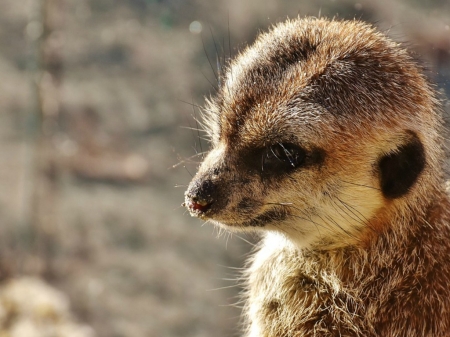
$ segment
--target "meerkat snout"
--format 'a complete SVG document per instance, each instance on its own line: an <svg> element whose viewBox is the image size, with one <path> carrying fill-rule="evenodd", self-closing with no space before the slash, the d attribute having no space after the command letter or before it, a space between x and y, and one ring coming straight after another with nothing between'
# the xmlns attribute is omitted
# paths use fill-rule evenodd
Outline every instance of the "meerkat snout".
<svg viewBox="0 0 450 337"><path fill-rule="evenodd" d="M204 160L197 174L194 176L185 193L185 200L184 204L192 216L203 218L215 215L223 208L227 200L226 193L224 193L224 183L222 177L222 172L228 170L224 162L226 159L224 155L224 151L220 148L211 151Z"/></svg>
<svg viewBox="0 0 450 337"><path fill-rule="evenodd" d="M194 182L186 192L185 197L185 202L186 206L192 215L196 216L201 217L210 210L212 205L216 199L216 187L213 182L209 179L202 179L200 178Z"/></svg>

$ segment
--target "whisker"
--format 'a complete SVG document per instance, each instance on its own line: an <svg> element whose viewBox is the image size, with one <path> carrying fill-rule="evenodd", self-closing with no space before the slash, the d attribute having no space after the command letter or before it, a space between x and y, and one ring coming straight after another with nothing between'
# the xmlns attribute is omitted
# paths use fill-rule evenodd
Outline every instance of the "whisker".
<svg viewBox="0 0 450 337"><path fill-rule="evenodd" d="M355 235L354 234L343 227L336 221L330 216L327 216L327 218L331 221L347 235L352 238L358 241L360 241L360 239Z"/></svg>
<svg viewBox="0 0 450 337"><path fill-rule="evenodd" d="M201 130L205 130L206 134L208 129L206 124L201 120L197 118L196 114L194 112L194 116L193 114L192 116L195 121L197 125L197 130L200 129ZM198 127L199 125L201 127L199 128Z"/></svg>
<svg viewBox="0 0 450 337"><path fill-rule="evenodd" d="M310 218L305 218L297 215L289 214L287 215L289 216L301 219L302 220L310 222L315 225L317 230L318 230L320 236L322 235L320 232L319 226L320 227L326 228L323 226L315 222L309 217ZM276 205L292 207L303 214L301 215L308 216L306 212L296 207L291 203L266 203L269 205ZM293 228L298 231L300 231L296 228Z"/></svg>
<svg viewBox="0 0 450 337"><path fill-rule="evenodd" d="M229 11L228 13L227 21L228 27L228 38L229 56L229 64L228 62L229 74L230 75L232 82L233 80L233 69L231 66L232 55L231 50L232 50L231 45L231 41L230 26ZM228 83L227 84L227 89L230 95L231 95L230 90Z"/></svg>
<svg viewBox="0 0 450 337"><path fill-rule="evenodd" d="M333 222L345 233L349 236L355 239L357 239L357 237L355 235L344 228L337 222L329 216L326 216L331 219L332 219ZM331 205L336 212L345 220L345 218L340 211L342 210L342 208L338 206L332 198L331 201ZM356 219L351 218L354 220ZM344 214L346 214L345 211Z"/></svg>
<svg viewBox="0 0 450 337"><path fill-rule="evenodd" d="M206 132L205 130L197 128L184 126L179 126L179 128L184 129L195 131L198 132L196 131L202 132Z"/></svg>
<svg viewBox="0 0 450 337"><path fill-rule="evenodd" d="M287 235L289 234L286 230L282 228L278 225L274 223L272 225L278 229L279 231L283 232Z"/></svg>
<svg viewBox="0 0 450 337"><path fill-rule="evenodd" d="M225 281L232 281L233 282L237 280L234 278L220 278L220 280Z"/></svg>
<svg viewBox="0 0 450 337"><path fill-rule="evenodd" d="M186 166L183 166L190 176L193 178L193 176L189 170L188 170Z"/></svg>
<svg viewBox="0 0 450 337"><path fill-rule="evenodd" d="M226 49L225 40L225 36L222 35L222 65L225 69L226 63L227 65L226 54ZM226 71L222 70L222 74L221 75L225 74L225 72Z"/></svg>
<svg viewBox="0 0 450 337"><path fill-rule="evenodd" d="M179 99L177 100L183 103L187 104L191 106L193 106L199 109L200 110L204 109L203 108L202 106L192 103L185 101L181 99Z"/></svg>
<svg viewBox="0 0 450 337"><path fill-rule="evenodd" d="M203 151L201 143L201 138L200 136L198 124L197 125L196 129L192 127L189 118L187 121L188 127L182 127L190 130L194 141L194 150L197 154L198 153L197 146L196 148L197 141L195 140L199 139L200 149L201 147L201 152L199 153L203 153ZM174 168L178 166L185 161L182 161L176 165L172 166L172 168ZM191 104L194 113L195 115L195 109L193 104ZM197 139L195 136L194 131L198 132L197 133ZM195 116L194 119L197 122Z"/></svg>
<svg viewBox="0 0 450 337"><path fill-rule="evenodd" d="M184 207L182 204L173 209L173 211L177 210L181 208L185 208ZM185 210L184 214L188 211L186 210Z"/></svg>
<svg viewBox="0 0 450 337"><path fill-rule="evenodd" d="M248 244L252 246L253 247L254 247L257 245L253 243L240 236L236 234L235 235L235 236L243 241Z"/></svg>
<svg viewBox="0 0 450 337"><path fill-rule="evenodd" d="M201 139L202 141L202 137L200 137L199 124L198 120L197 119L196 113L194 105L192 105L192 106L194 117L195 123L196 121L197 136L199 140L198 142L199 142L201 153L203 153L203 149ZM204 157L202 154L202 159L204 159Z"/></svg>
<svg viewBox="0 0 450 337"><path fill-rule="evenodd" d="M270 203L268 204L273 204L286 206L291 207L302 213L305 217L297 216L298 215L289 214L289 216L293 216L302 220L304 220L313 223L318 231L320 236L322 236L322 234L319 227L323 228L332 232L337 235L341 234L335 229L336 225L339 229L347 235L353 238L357 239L357 237L355 236L340 225L335 220L328 216L327 215L328 222L319 214L313 214L316 216L320 218L326 226L323 225L312 220L310 216L303 210L302 210L297 207L293 206L293 204L291 203ZM334 224L335 226L334 226L329 223L328 220L329 221Z"/></svg>
<svg viewBox="0 0 450 337"><path fill-rule="evenodd" d="M213 89L213 90L217 92L218 90L218 89L210 80L203 72L203 71L200 70L200 72L207 81L209 84ZM208 60L209 62L209 59Z"/></svg>
<svg viewBox="0 0 450 337"><path fill-rule="evenodd" d="M337 205L335 200L333 200L334 205L336 206L342 211L351 219L358 222L362 223L364 225L366 224L366 220L362 219L356 214L354 213L352 209L353 209L358 212L356 208L349 205L337 197L335 197L337 201L338 201L346 208L344 209L342 208ZM351 214L351 215L347 213L345 209L347 209Z"/></svg>
<svg viewBox="0 0 450 337"><path fill-rule="evenodd" d="M228 232L226 237L225 248L227 251L228 249L228 242L231 237L232 237L232 233L230 232Z"/></svg>
<svg viewBox="0 0 450 337"><path fill-rule="evenodd" d="M197 147L197 143L194 131L195 130L191 125L189 119L188 121L189 129L191 130L191 134L194 141L194 150L197 154L198 152ZM194 119L195 121L195 118Z"/></svg>
<svg viewBox="0 0 450 337"><path fill-rule="evenodd" d="M202 227L209 223L210 221L211 220L207 220L204 222L203 223L201 226ZM215 227L214 226L214 228L215 228Z"/></svg>
<svg viewBox="0 0 450 337"><path fill-rule="evenodd" d="M291 214L288 215L288 216L296 218L307 221L311 222L316 228L317 231L322 238L322 232L321 234L320 228L327 229L327 228L323 226L323 225L316 222L311 219L305 218L297 215ZM300 232L302 231L298 230L296 231Z"/></svg>
<svg viewBox="0 0 450 337"><path fill-rule="evenodd" d="M216 42L211 26L209 26L210 31L213 41L216 53L216 58L217 74L217 78L216 78L218 82L219 88L221 87L221 75L222 73L220 60L219 55L219 53Z"/></svg>
<svg viewBox="0 0 450 337"><path fill-rule="evenodd" d="M207 52L204 41L203 36L201 37L203 49L207 58L209 64L216 80L217 81L218 81L218 77L215 71L213 66L212 65L211 61ZM215 87L217 91L219 89Z"/></svg>
<svg viewBox="0 0 450 337"><path fill-rule="evenodd" d="M371 226L369 220L359 211L353 206L347 203L340 199L341 198L336 197L337 200L345 207L364 224L364 226L376 233L377 232L376 229ZM360 215L363 219L359 218L359 216L352 211L353 210Z"/></svg>
<svg viewBox="0 0 450 337"><path fill-rule="evenodd" d="M333 233L337 235L338 235L342 234L337 230L335 228L332 224L331 226L329 222L324 220L323 217L318 214L316 214L314 215L318 217L327 225L327 229L331 231ZM346 234L348 235L344 229L338 224L333 220L332 221L337 227Z"/></svg>
<svg viewBox="0 0 450 337"><path fill-rule="evenodd" d="M376 187L367 185L354 183L343 180L341 180L342 182L353 185L357 186L364 187L377 190L380 191L380 189Z"/></svg>
<svg viewBox="0 0 450 337"><path fill-rule="evenodd" d="M198 139L201 140L208 142L209 142L209 139L204 137L200 137L199 135ZM188 128L186 129L190 129L194 131L197 131L197 129L193 128ZM200 151L200 152L196 150L196 153L205 153L205 151ZM200 145L200 140L199 143ZM195 150L195 147L194 148Z"/></svg>
<svg viewBox="0 0 450 337"><path fill-rule="evenodd" d="M207 152L198 152L196 154L182 160L179 163L175 164L171 167L168 169L172 169L177 167L185 163L199 163L195 161L190 161L191 159L203 154Z"/></svg>
<svg viewBox="0 0 450 337"><path fill-rule="evenodd" d="M246 270L246 268L242 267L235 267L227 266L219 264L216 264L217 266L229 269L237 270L242 271Z"/></svg>
<svg viewBox="0 0 450 337"><path fill-rule="evenodd" d="M229 285L231 286L226 286L210 289L206 289L207 292L217 291L227 289L236 288L236 285Z"/></svg>

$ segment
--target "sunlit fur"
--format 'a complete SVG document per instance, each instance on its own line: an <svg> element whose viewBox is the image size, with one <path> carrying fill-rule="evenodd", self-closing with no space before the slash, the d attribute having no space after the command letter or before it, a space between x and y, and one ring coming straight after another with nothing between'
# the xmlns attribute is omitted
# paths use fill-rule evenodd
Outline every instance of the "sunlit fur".
<svg viewBox="0 0 450 337"><path fill-rule="evenodd" d="M287 21L260 35L256 42L241 53L229 66L218 94L207 103L205 119L212 146L186 193L186 204L191 213L231 231L256 231L262 233L262 240L250 261L245 275L247 280L246 332L249 337L327 336L450 336L450 265L447 261L450 250L449 203L442 176L441 118L434 92L406 51L370 26L357 21L335 21L308 18ZM382 174L379 164L381 158L399 153L404 146L413 142L419 143L424 152L425 164L411 184L392 197L379 185ZM282 142L296 143L312 155L317 148L324 152L323 161L310 158L311 163L282 175L264 174L264 161L251 156L260 149ZM215 187L212 208L204 212L193 211L193 196L206 179Z"/></svg>

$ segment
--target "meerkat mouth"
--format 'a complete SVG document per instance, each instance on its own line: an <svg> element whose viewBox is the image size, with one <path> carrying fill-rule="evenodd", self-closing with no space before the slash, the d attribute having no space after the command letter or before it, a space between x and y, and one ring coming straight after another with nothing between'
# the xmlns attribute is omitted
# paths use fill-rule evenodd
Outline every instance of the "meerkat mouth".
<svg viewBox="0 0 450 337"><path fill-rule="evenodd" d="M286 209L280 207L271 209L264 212L260 214L253 218L247 219L240 223L227 221L222 221L214 219L214 216L209 216L209 210L204 206L198 208L195 203L190 202L186 202L182 204L187 207L191 216L200 218L206 220L210 220L214 223L224 226L228 228L249 227L265 227L268 223L281 222L287 219L289 215Z"/></svg>
<svg viewBox="0 0 450 337"><path fill-rule="evenodd" d="M187 200L187 201L183 202L182 206L187 208L191 216L201 218L205 218L205 217L210 210L211 208L212 203L209 204L201 201L197 202L195 202Z"/></svg>
<svg viewBox="0 0 450 337"><path fill-rule="evenodd" d="M286 210L279 208L275 208L277 209L272 209L268 210L261 214L260 214L253 218L244 221L239 223L234 223L222 222L220 223L224 225L229 228L238 227L244 228L257 227L264 227L269 224L274 223L281 222L287 219L289 215Z"/></svg>

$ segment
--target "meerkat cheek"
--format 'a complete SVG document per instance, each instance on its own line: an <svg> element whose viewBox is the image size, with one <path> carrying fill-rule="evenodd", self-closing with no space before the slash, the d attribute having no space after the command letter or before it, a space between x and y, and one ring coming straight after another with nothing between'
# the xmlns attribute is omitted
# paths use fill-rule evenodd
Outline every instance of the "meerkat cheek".
<svg viewBox="0 0 450 337"><path fill-rule="evenodd" d="M322 214L314 219L325 228L328 235L338 238L344 242L348 240L352 240L357 236L361 229L369 226L372 220L380 209L383 207L384 203L383 199L378 190L365 188L362 186L353 186L345 190L337 197L330 201L328 205L322 209Z"/></svg>

